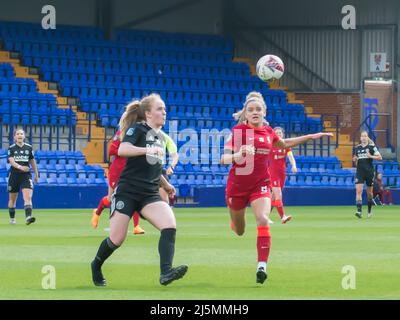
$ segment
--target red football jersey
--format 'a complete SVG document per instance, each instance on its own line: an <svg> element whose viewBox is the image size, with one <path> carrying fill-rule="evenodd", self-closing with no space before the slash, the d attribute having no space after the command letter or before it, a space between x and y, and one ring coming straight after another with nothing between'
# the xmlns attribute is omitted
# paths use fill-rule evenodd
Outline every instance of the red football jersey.
<svg viewBox="0 0 400 320"><path fill-rule="evenodd" d="M111 164L109 170L111 173L119 176L122 172L125 167L126 163L126 158L125 158L118 156L118 149L121 143L120 137L121 133L119 129L114 137L112 142L109 148L109 155L111 158L112 163Z"/></svg>
<svg viewBox="0 0 400 320"><path fill-rule="evenodd" d="M269 167L271 173L276 172L286 172L286 160L287 154L292 151L291 150L290 148L283 149L279 148L273 148L271 151L269 162L270 162Z"/></svg>
<svg viewBox="0 0 400 320"><path fill-rule="evenodd" d="M255 147L255 155L246 155L245 159L242 164L234 162L228 176L227 189L239 190L245 192L254 189L254 187L264 184L270 185L270 176L268 168L268 160L273 144L277 142L280 138L276 134L270 126L263 126L259 128L254 128L246 124L238 124L232 130L232 136L225 145L225 149L230 149L234 152L238 151L242 145L251 145Z"/></svg>

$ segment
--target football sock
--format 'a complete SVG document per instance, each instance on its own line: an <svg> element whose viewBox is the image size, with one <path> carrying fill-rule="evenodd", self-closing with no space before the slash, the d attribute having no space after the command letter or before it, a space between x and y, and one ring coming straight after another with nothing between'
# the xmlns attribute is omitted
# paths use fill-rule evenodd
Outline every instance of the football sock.
<svg viewBox="0 0 400 320"><path fill-rule="evenodd" d="M24 206L25 214L26 218L27 218L31 217L32 213L32 205L26 205Z"/></svg>
<svg viewBox="0 0 400 320"><path fill-rule="evenodd" d="M282 200L276 200L275 203L277 210L281 218L282 220L284 216L284 210Z"/></svg>
<svg viewBox="0 0 400 320"><path fill-rule="evenodd" d="M97 209L96 212L96 213L99 217L104 209L105 208L110 206L110 201L108 200L108 196L103 197L100 201Z"/></svg>
<svg viewBox="0 0 400 320"><path fill-rule="evenodd" d="M267 269L267 263L265 262L258 262L258 264L257 269L261 268L260 267L264 269L265 272Z"/></svg>
<svg viewBox="0 0 400 320"><path fill-rule="evenodd" d="M138 226L139 225L139 221L140 217L138 212L135 211L134 216L133 214L133 219L134 227Z"/></svg>
<svg viewBox="0 0 400 320"><path fill-rule="evenodd" d="M267 262L269 256L271 244L271 238L270 229L268 225L266 226L258 226L257 229L257 246L258 258L258 262Z"/></svg>
<svg viewBox="0 0 400 320"><path fill-rule="evenodd" d="M102 266L106 259L108 259L111 255L119 246L117 246L109 239L111 238L107 238L102 241L102 242L99 247L98 251L94 260L95 264L100 268Z"/></svg>
<svg viewBox="0 0 400 320"><path fill-rule="evenodd" d="M358 212L362 212L362 201L358 200L356 201L357 211Z"/></svg>
<svg viewBox="0 0 400 320"><path fill-rule="evenodd" d="M160 257L160 264L161 274L165 274L167 272L172 268L172 264L174 255L176 234L176 229L172 228L162 229L161 232L158 248Z"/></svg>
<svg viewBox="0 0 400 320"><path fill-rule="evenodd" d="M271 211L272 213L273 209L276 205L276 201L274 200L272 200L271 203Z"/></svg>
<svg viewBox="0 0 400 320"><path fill-rule="evenodd" d="M368 212L370 215L372 207L373 204L372 199L368 199Z"/></svg>
<svg viewBox="0 0 400 320"><path fill-rule="evenodd" d="M15 208L9 208L9 213L10 219L15 219Z"/></svg>

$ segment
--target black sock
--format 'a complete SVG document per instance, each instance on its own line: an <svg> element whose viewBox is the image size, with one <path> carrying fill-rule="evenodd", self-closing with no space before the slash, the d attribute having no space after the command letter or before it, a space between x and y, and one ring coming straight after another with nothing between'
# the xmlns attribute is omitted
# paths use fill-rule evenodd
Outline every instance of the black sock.
<svg viewBox="0 0 400 320"><path fill-rule="evenodd" d="M356 204L357 208L357 212L360 212L361 214L362 210L362 201L358 201L357 199Z"/></svg>
<svg viewBox="0 0 400 320"><path fill-rule="evenodd" d="M161 230L161 235L159 241L158 250L159 248L161 274L168 272L172 268L172 264L174 255L175 247L176 229L170 228Z"/></svg>
<svg viewBox="0 0 400 320"><path fill-rule="evenodd" d="M14 219L15 217L15 208L9 208L9 213L10 219Z"/></svg>
<svg viewBox="0 0 400 320"><path fill-rule="evenodd" d="M371 213L372 206L373 204L372 199L369 199L368 202L368 213Z"/></svg>
<svg viewBox="0 0 400 320"><path fill-rule="evenodd" d="M109 238L105 238L100 245L94 261L97 265L100 268L103 264L107 258L109 258L114 251L119 247L112 243L112 242Z"/></svg>
<svg viewBox="0 0 400 320"><path fill-rule="evenodd" d="M31 217L32 213L32 205L26 205L24 206L25 212L25 214L26 218Z"/></svg>

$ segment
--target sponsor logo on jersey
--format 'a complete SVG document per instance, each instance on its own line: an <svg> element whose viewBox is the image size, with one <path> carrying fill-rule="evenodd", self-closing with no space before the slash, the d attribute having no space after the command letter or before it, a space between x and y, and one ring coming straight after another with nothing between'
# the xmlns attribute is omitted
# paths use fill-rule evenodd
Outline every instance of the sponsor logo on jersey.
<svg viewBox="0 0 400 320"><path fill-rule="evenodd" d="M129 128L126 134L128 136L132 136L135 130L135 128Z"/></svg>

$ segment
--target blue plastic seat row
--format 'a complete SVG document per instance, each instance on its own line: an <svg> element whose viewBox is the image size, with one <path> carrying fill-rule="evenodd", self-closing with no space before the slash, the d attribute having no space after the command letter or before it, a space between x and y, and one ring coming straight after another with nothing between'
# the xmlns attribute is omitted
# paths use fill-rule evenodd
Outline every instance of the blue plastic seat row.
<svg viewBox="0 0 400 320"><path fill-rule="evenodd" d="M145 45L138 42L128 43L124 43L105 41L88 41L77 43L72 40L60 40L54 39L50 40L42 39L16 39L6 35L4 38L6 43L6 47L16 51L33 52L64 52L82 54L105 57L116 56L123 58L129 56L144 55L157 56L168 54L185 54L192 55L194 59L201 60L208 56L210 60L224 60L228 61L232 60L232 51L228 51L210 47L197 47L177 45L169 45L154 43Z"/></svg>
<svg viewBox="0 0 400 320"><path fill-rule="evenodd" d="M58 108L53 105L49 105L46 103L38 105L29 104L28 100L22 100L21 103L11 103L11 104L3 102L3 104L0 104L0 113L4 113L35 114L48 114L50 113L54 115L74 116L74 112L69 109L64 109Z"/></svg>
<svg viewBox="0 0 400 320"><path fill-rule="evenodd" d="M224 81L232 81L236 82L245 81L252 81L260 83L259 79L249 74L248 68L239 68L230 64L214 66L210 66L187 64L155 63L153 60L146 63L128 62L122 63L119 67L119 61L112 63L103 63L99 62L95 63L91 60L87 60L85 65L85 60L70 60L71 64L60 64L59 59L40 58L24 57L24 63L30 66L39 67L45 79L49 81L82 82L99 82L99 80L106 82L129 83L138 77L174 78L207 79L212 79ZM267 87L267 84L262 85Z"/></svg>
<svg viewBox="0 0 400 320"><path fill-rule="evenodd" d="M246 92L253 91L262 91L266 95L276 96L275 90L268 90L268 86L259 80L255 82L252 78L242 81L225 81L218 79L175 78L171 77L147 76L128 76L124 77L120 75L116 76L110 75L81 75L80 79L71 79L67 80L59 79L58 81L63 88L70 87L78 87L82 88L96 86L96 88L109 88L109 90L120 90L124 87L137 89L142 88L151 88L154 90L181 90L202 91L228 93L240 91ZM61 76L63 77L69 74L67 73Z"/></svg>
<svg viewBox="0 0 400 320"><path fill-rule="evenodd" d="M104 88L88 87L71 87L65 86L62 91L64 96L76 97L80 97L82 101L92 99L104 100L108 99L111 100L116 99L129 100L130 97L140 97L144 95L144 92L155 92L163 96L168 103L179 104L184 103L194 105L208 105L223 106L240 105L245 99L246 91L239 92L226 91L225 93L221 93L199 90L196 91L187 89L170 89L150 87L145 87L137 86L135 90L125 90L125 91L112 88L108 89Z"/></svg>
<svg viewBox="0 0 400 320"><path fill-rule="evenodd" d="M92 178L94 177L88 178L79 177L81 178L68 177L68 178L63 177L59 177L57 178L53 177L45 178L39 177L39 184L42 185L64 186L77 186L81 187L90 186L103 186L107 185L107 181L103 178Z"/></svg>
<svg viewBox="0 0 400 320"><path fill-rule="evenodd" d="M132 57L127 57L124 59L126 63L155 64L186 64L198 67L202 66L212 68L224 68L229 67L234 63L226 61L217 62L208 60L209 61L187 60L178 59L175 57L162 57L158 58L139 56L134 58ZM111 63L123 59L114 56L106 57L97 57L74 53L69 53L65 52L61 53L55 53L47 52L43 53L26 51L20 51L24 58L29 57L32 59L39 58L46 58L50 61L55 61L58 59L70 59L81 60L94 61L100 59L106 60ZM232 66L232 69L245 69L249 70L247 65L243 63L236 63L235 62L236 66Z"/></svg>
<svg viewBox="0 0 400 320"><path fill-rule="evenodd" d="M13 114L5 113L0 115L0 119L2 124L9 125L42 125L63 126L76 126L76 117L68 117L60 115L36 114Z"/></svg>

